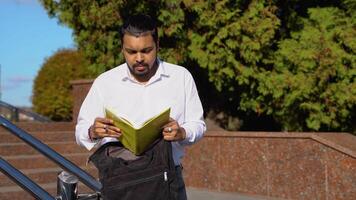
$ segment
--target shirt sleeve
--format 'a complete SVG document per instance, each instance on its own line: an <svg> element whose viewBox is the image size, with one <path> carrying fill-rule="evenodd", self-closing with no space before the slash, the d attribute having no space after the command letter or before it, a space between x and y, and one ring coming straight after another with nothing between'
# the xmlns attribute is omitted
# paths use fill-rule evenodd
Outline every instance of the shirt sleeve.
<svg viewBox="0 0 356 200"><path fill-rule="evenodd" d="M203 110L202 106L197 90L194 80L191 74L186 70L185 79L185 94L186 92L185 99L185 120L181 127L185 128L186 134L186 138L182 141L178 142L182 145L187 145L192 144L196 142L202 138L206 130L206 125L203 118Z"/></svg>
<svg viewBox="0 0 356 200"><path fill-rule="evenodd" d="M104 109L103 100L101 96L99 91L97 90L95 82L94 82L81 106L78 116L77 122L75 130L76 142L80 145L90 150L98 143L98 141L94 142L90 140L88 133L88 130L90 126L94 123L96 117L103 117L104 115Z"/></svg>

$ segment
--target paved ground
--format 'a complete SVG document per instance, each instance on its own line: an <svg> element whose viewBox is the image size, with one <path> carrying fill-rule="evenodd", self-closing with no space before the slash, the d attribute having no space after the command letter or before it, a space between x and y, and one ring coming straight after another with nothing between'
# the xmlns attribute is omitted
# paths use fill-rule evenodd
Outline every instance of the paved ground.
<svg viewBox="0 0 356 200"><path fill-rule="evenodd" d="M282 200L278 198L270 198L261 196L251 195L245 195L237 193L218 192L214 192L200 189L191 188L187 188L187 192L188 200L278 200Z"/></svg>

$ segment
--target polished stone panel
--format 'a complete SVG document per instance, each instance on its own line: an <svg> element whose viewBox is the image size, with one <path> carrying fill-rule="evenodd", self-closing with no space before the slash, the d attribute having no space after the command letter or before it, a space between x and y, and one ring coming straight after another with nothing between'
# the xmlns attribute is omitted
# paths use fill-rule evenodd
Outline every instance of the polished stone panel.
<svg viewBox="0 0 356 200"><path fill-rule="evenodd" d="M331 147L332 141L327 145L317 140L310 135L304 133L300 134L295 133L288 135L275 133L271 134L267 133L252 133L250 136L246 133L233 133L229 135L225 132L217 133L208 134L199 142L188 148L183 162L186 185L191 187L204 188L215 191L238 192L248 194L255 194L272 197L286 199L344 199L351 200L356 199L356 161L352 150L348 149L351 155L345 154L340 146L335 148Z"/></svg>
<svg viewBox="0 0 356 200"><path fill-rule="evenodd" d="M341 153L331 148L325 147L327 150L325 157L326 163L326 174L325 178L327 183L325 190L327 190L328 199L338 199L342 200L346 199L355 200L356 198L356 159L349 156Z"/></svg>
<svg viewBox="0 0 356 200"><path fill-rule="evenodd" d="M193 185L198 188L202 188L213 189L220 188L220 180L219 182L221 168L219 168L219 164L221 157L219 153L219 145L218 145L220 138L206 138L195 145L191 147L186 148L186 154L191 156L186 158L183 164L184 169L183 170L185 181L187 185Z"/></svg>
<svg viewBox="0 0 356 200"><path fill-rule="evenodd" d="M221 140L220 145L220 150L221 162L220 169L224 169L225 173L220 173L221 187L225 191L233 192L237 190L244 193L254 194L257 192L262 195L267 195L267 156L266 158L267 141L262 139L252 138L230 138Z"/></svg>
<svg viewBox="0 0 356 200"><path fill-rule="evenodd" d="M325 199L325 190L324 171L325 166L322 162L323 153L319 144L309 139L279 139L270 139L268 143L268 149L269 153L268 157L269 185L269 196L280 197L288 199Z"/></svg>

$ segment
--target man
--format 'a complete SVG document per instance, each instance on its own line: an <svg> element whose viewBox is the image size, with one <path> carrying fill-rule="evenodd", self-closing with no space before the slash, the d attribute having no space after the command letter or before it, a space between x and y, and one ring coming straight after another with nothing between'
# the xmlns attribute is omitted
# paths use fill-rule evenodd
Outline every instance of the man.
<svg viewBox="0 0 356 200"><path fill-rule="evenodd" d="M154 22L149 16L143 15L136 15L131 17L126 21L121 29L122 52L125 58L125 63L102 74L95 80L88 94L83 103L78 116L78 122L76 126L76 137L77 143L91 150L94 146L103 144L111 141L116 141L122 134L119 128L114 126L112 120L104 118L104 108L110 108L118 115L123 117L136 124L141 124L148 119L158 114L167 108L171 108L170 122L163 126L162 132L164 140L172 141L172 149L174 162L180 179L182 179L183 187L179 193L180 199L186 199L184 184L181 173L180 160L184 154L184 146L197 142L203 135L206 129L206 126L203 120L203 110L194 81L190 73L183 67L164 62L157 58L157 53L159 46L157 28Z"/></svg>

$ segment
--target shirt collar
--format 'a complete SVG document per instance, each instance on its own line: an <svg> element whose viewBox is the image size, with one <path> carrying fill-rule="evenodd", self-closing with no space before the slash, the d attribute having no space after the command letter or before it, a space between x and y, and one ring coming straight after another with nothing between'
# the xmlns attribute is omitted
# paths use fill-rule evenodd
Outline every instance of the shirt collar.
<svg viewBox="0 0 356 200"><path fill-rule="evenodd" d="M161 61L158 57L157 60L159 64L158 68L156 72L150 79L147 84L149 84L159 79L163 76L164 77L168 77L170 76L166 69L166 68L163 61ZM135 78L132 75L126 62L125 65L125 69L124 73L120 74L123 75L119 78L123 81L125 81L129 80L135 82L137 82Z"/></svg>

